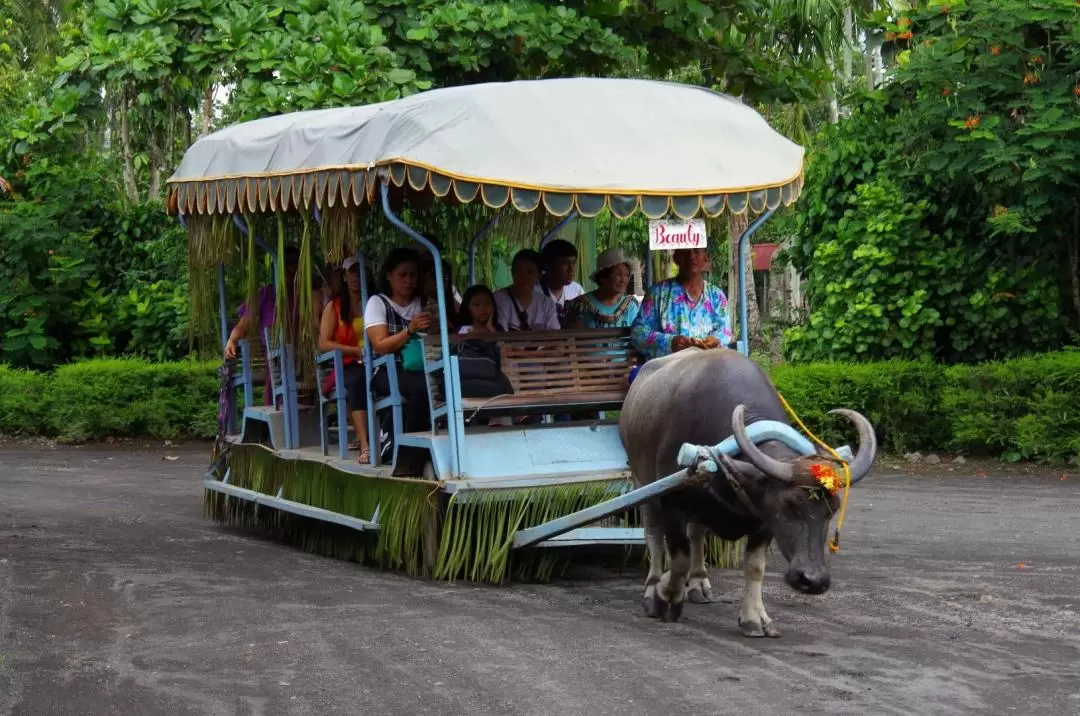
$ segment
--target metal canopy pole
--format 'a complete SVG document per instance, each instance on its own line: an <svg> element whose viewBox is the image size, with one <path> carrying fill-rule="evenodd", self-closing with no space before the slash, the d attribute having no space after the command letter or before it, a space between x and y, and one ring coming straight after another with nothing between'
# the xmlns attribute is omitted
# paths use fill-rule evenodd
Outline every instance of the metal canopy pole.
<svg viewBox="0 0 1080 716"><path fill-rule="evenodd" d="M443 368L444 388L447 405L447 421L451 447L450 454L451 474L455 476L460 474L460 456L458 452L459 439L458 432L459 427L455 418L459 406L455 404L453 368L451 361L449 336L446 319L447 313L444 290L436 290L438 308L440 313L439 328L441 341L440 354ZM380 186L381 202L384 213L392 225L427 248L433 256L437 287L445 286L441 253L434 243L409 226L394 213L390 205L388 180L385 176Z"/></svg>
<svg viewBox="0 0 1080 716"><path fill-rule="evenodd" d="M577 209L573 209L549 231L541 238L539 245L539 250L542 250L547 243L556 235L571 221L578 217L578 213Z"/></svg>
<svg viewBox="0 0 1080 716"><path fill-rule="evenodd" d="M363 367L365 374L365 398L367 422L366 428L369 436L369 456L371 465L378 466L381 460L376 422L375 400L372 386L373 376L372 364L374 357L369 341L365 335L361 337L363 344ZM361 302L362 310L366 309L369 293L367 282L367 265L365 253L359 247L357 251L358 269L360 276Z"/></svg>
<svg viewBox="0 0 1080 716"><path fill-rule="evenodd" d="M740 238L738 249L738 277L737 282L738 288L739 332L738 350L745 355L749 355L749 342L746 273L746 263L751 236L778 210L773 208L768 210L752 222Z"/></svg>

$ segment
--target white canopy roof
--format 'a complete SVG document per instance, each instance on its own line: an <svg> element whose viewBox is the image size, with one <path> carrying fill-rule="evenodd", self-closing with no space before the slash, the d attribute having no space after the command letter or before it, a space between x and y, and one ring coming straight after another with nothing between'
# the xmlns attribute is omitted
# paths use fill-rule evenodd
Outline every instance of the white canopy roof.
<svg viewBox="0 0 1080 716"><path fill-rule="evenodd" d="M300 112L238 124L201 139L190 148L170 181L179 210L185 213L286 210L301 204L361 203L371 198L378 177L444 198L452 191L459 201L481 200L495 208L512 201L518 210L530 211L542 204L549 212L560 216L575 208L588 217L608 206L622 218L640 208L653 218L672 212L686 219L702 212L715 217L727 207L740 214L749 205L756 211L794 201L801 185L803 149L773 130L757 112L735 99L701 87L646 80L577 78L485 84L439 89L371 106Z"/></svg>

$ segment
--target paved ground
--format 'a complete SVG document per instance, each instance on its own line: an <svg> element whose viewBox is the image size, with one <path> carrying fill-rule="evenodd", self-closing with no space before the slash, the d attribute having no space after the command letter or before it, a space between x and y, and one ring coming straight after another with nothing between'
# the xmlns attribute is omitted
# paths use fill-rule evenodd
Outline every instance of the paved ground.
<svg viewBox="0 0 1080 716"><path fill-rule="evenodd" d="M842 552L833 559L834 588L824 597L801 597L784 588L777 574L782 557L772 558L765 602L785 634L780 640L748 641L737 634L734 603L689 608L686 622L668 626L639 616L641 574L496 589L431 583L337 562L212 526L201 520L201 469L207 453L174 449L172 462L160 451L14 448L0 450L0 713L31 714L564 714L987 713L1080 714L1080 479L1056 475L873 477L852 501ZM723 598L738 598L740 581L735 572L713 574Z"/></svg>

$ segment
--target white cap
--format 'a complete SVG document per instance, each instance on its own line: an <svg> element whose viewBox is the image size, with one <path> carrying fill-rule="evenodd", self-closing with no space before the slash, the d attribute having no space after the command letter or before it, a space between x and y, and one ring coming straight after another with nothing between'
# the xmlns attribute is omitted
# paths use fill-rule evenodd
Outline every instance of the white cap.
<svg viewBox="0 0 1080 716"><path fill-rule="evenodd" d="M596 264L596 268L591 278L596 282L596 275L604 270L624 263L632 273L636 262L629 260L622 250L617 248L613 248L604 251L597 257Z"/></svg>
<svg viewBox="0 0 1080 716"><path fill-rule="evenodd" d="M341 266L342 270L346 271L359 263L357 258L354 256L348 256L343 262Z"/></svg>

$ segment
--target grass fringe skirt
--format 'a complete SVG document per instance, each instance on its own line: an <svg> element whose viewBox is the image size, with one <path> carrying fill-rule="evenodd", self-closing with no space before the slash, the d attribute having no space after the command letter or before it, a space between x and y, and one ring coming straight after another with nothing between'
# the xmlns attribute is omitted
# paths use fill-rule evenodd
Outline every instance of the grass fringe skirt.
<svg viewBox="0 0 1080 716"><path fill-rule="evenodd" d="M521 581L545 581L562 571L579 550L559 548L510 549L515 532L603 502L629 489L625 482L603 481L509 489L461 490L448 497L435 482L364 476L342 472L318 461L285 459L262 445L233 445L224 456L229 470L229 484L284 499L366 520L378 519L379 531L365 532L269 508L211 490L204 490L204 514L218 523L253 529L321 555L371 564L417 576L500 584L511 578ZM707 560L712 567L729 568L739 564L740 544L710 537L706 547ZM640 527L639 513L635 510L602 521L604 527ZM634 549L626 548L623 559L629 559Z"/></svg>

